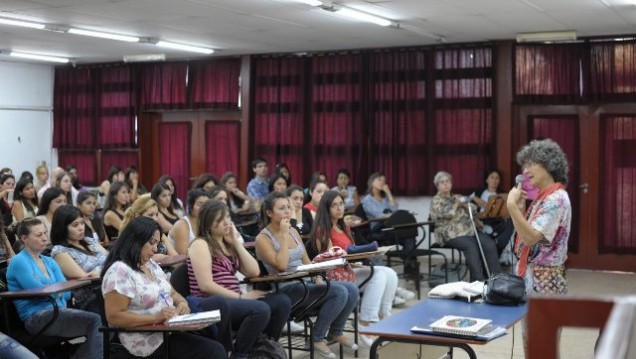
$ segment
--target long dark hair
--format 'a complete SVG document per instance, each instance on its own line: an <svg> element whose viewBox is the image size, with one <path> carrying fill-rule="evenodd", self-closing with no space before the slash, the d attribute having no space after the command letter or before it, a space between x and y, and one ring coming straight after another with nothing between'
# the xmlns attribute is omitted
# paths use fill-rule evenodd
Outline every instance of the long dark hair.
<svg viewBox="0 0 636 359"><path fill-rule="evenodd" d="M33 184L33 180L28 178L24 177L26 178L22 178L17 182L14 193L14 201L20 200L24 208L34 216L36 215L35 210L37 207L38 200L37 196L37 192L34 187L34 199L28 199L23 196L22 191L26 188L28 184Z"/></svg>
<svg viewBox="0 0 636 359"><path fill-rule="evenodd" d="M152 188L151 193L151 197L157 204L158 209L161 213L161 209L159 206L159 198L161 194L164 190L170 191L170 189L167 185L163 185L159 183L156 183ZM168 213L173 216L177 217L176 213L170 208L170 204L167 208Z"/></svg>
<svg viewBox="0 0 636 359"><path fill-rule="evenodd" d="M230 200L228 191L223 186L217 185L210 189L208 192L210 198L213 199L221 192L225 192L227 197L227 200L225 204L229 207L230 207Z"/></svg>
<svg viewBox="0 0 636 359"><path fill-rule="evenodd" d="M309 244L310 248L309 252L318 254L327 250L331 236L331 230L334 225L331 218L330 211L331 206L335 199L339 197L344 201L344 199L338 191L331 190L324 193L319 203L317 213L312 225L312 228L309 236L310 238ZM352 244L354 243L346 227L343 219L341 217L335 225L344 231L349 238Z"/></svg>
<svg viewBox="0 0 636 359"><path fill-rule="evenodd" d="M168 186L167 182L171 180L174 190L171 196L171 202L170 207L173 211L180 210L184 210L183 206L179 203L177 193L177 188L176 184L174 180L171 176L167 175L164 175L159 178L158 183L159 183L169 188L171 186Z"/></svg>
<svg viewBox="0 0 636 359"><path fill-rule="evenodd" d="M52 220L50 238L52 245L60 245L68 247L71 246L68 240L68 226L77 219L82 217L81 211L76 207L68 204L58 208L55 212ZM79 242L83 249L91 255L95 254L95 253L87 241L82 238Z"/></svg>
<svg viewBox="0 0 636 359"><path fill-rule="evenodd" d="M230 202L235 204L239 208L243 206L244 202L244 200L238 196L234 195L234 193L230 191L227 191L229 198ZM233 178L238 181L238 179L236 175L232 172L227 172L225 173L224 173L220 180L220 185L221 185L227 188L226 183L232 178Z"/></svg>
<svg viewBox="0 0 636 359"><path fill-rule="evenodd" d="M219 181L213 174L209 173L204 173L200 175L199 175L195 181L193 185L193 189L196 188L203 188L206 183L211 181L214 182L215 186L219 184L220 183Z"/></svg>
<svg viewBox="0 0 636 359"><path fill-rule="evenodd" d="M196 238L202 238L207 243L213 258L221 258L225 256L219 243L212 237L211 230L214 225L221 218L229 213L229 210L226 204L218 200L211 199L205 202L201 208L199 215L198 230L199 236ZM238 257L238 254L232 245L228 247L234 257Z"/></svg>
<svg viewBox="0 0 636 359"><path fill-rule="evenodd" d="M205 197L209 199L211 198L209 193L202 189L193 189L189 191L188 190L187 198L188 212L191 217L192 210L198 198L203 197Z"/></svg>
<svg viewBox="0 0 636 359"><path fill-rule="evenodd" d="M385 174L382 172L373 172L369 177L367 183L367 194L373 195L373 184L374 180L380 177L384 177L386 178ZM380 194L382 198L386 197L386 193L382 190L381 189Z"/></svg>
<svg viewBox="0 0 636 359"><path fill-rule="evenodd" d="M71 183L72 185L72 177L68 172L64 171L63 171L59 173L55 179L55 187L61 188L61 182L65 176L68 176ZM72 189L67 192L64 192L65 196L66 196L67 204L72 204Z"/></svg>
<svg viewBox="0 0 636 359"><path fill-rule="evenodd" d="M284 179L285 182L287 187L289 187L290 183L288 179L280 173L276 173L272 176L271 176L268 182L268 188L269 192L273 192L274 190L274 186L275 182L279 179Z"/></svg>
<svg viewBox="0 0 636 359"><path fill-rule="evenodd" d="M58 197L62 195L65 195L64 191L57 187L50 187L45 190L40 201L40 204L37 215L46 215L49 209L51 202Z"/></svg>
<svg viewBox="0 0 636 359"><path fill-rule="evenodd" d="M134 219L121 231L117 240L111 250L105 262L101 274L102 278L115 261L121 261L137 272L141 272L139 266L141 255L141 251L145 243L149 242L157 231L161 232L161 226L153 219L145 216L141 216Z"/></svg>

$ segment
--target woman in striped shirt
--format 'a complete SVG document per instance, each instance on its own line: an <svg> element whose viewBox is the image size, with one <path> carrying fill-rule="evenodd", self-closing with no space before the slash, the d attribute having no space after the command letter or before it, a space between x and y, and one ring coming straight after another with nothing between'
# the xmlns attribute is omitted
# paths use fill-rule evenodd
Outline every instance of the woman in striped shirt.
<svg viewBox="0 0 636 359"><path fill-rule="evenodd" d="M236 232L230 219L230 212L226 204L217 200L207 200L199 211L199 236L190 244L187 261L190 290L192 295L200 297L217 296L225 297L231 313L231 326L238 330L231 358L246 358L252 350L256 340L261 333L277 341L291 311L291 301L288 296L256 290L244 293L240 289L236 274L237 270L247 277L258 276L260 272L258 264L237 239Z"/></svg>

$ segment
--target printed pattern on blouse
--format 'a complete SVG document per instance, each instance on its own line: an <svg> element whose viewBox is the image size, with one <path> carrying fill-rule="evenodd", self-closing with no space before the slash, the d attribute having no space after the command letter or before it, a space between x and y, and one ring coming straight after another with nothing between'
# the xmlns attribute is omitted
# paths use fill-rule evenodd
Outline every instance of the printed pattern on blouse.
<svg viewBox="0 0 636 359"><path fill-rule="evenodd" d="M106 272L102 281L102 294L105 295L110 292L114 291L131 299L128 310L133 313L152 315L159 313L163 309L173 305L173 301L170 295L172 288L165 274L155 262L151 260L146 265L151 271L155 279L151 280L144 273L134 270L124 263L120 261L115 262ZM133 355L147 357L156 351L163 341L163 333L119 333L119 338L124 347Z"/></svg>
<svg viewBox="0 0 636 359"><path fill-rule="evenodd" d="M537 206L532 209L528 218L532 218L530 225L536 230L543 234L546 241L533 246L530 252L529 261L535 265L548 266L560 266L564 264L567 258L568 240L570 232L571 218L571 206L568 194L565 190L561 189L551 194Z"/></svg>
<svg viewBox="0 0 636 359"><path fill-rule="evenodd" d="M443 244L452 239L463 236L474 236L471 219L466 208L462 207L455 209L454 207L456 200L452 195L442 195L439 193L433 197L430 207L430 215L432 220L435 221L435 236L436 242Z"/></svg>

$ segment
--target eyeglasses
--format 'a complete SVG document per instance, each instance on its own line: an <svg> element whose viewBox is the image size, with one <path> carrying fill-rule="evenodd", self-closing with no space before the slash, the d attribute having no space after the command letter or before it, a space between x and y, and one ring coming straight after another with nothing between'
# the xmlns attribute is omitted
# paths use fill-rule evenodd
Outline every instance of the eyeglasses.
<svg viewBox="0 0 636 359"><path fill-rule="evenodd" d="M529 161L525 163L524 164L522 167L524 169L528 169L533 166L537 164L536 163L532 161Z"/></svg>
<svg viewBox="0 0 636 359"><path fill-rule="evenodd" d="M330 206L330 208L334 209L339 208L344 208L345 206L344 202L339 202L341 203L332 203Z"/></svg>

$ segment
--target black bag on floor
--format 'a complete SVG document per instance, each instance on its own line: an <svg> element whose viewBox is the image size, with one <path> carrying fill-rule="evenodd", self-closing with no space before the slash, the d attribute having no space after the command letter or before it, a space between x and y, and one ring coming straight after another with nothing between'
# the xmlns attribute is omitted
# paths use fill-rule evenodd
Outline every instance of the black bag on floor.
<svg viewBox="0 0 636 359"><path fill-rule="evenodd" d="M253 347L253 350L249 353L248 358L251 359L287 359L288 357L283 347L280 343L269 338L263 335L261 335L256 341Z"/></svg>
<svg viewBox="0 0 636 359"><path fill-rule="evenodd" d="M431 271L430 276L428 283L430 288L433 288L441 284L452 282L460 281L464 278L467 273L467 269L464 264L452 263L445 264L440 264L433 266ZM448 278L448 281L445 279Z"/></svg>

